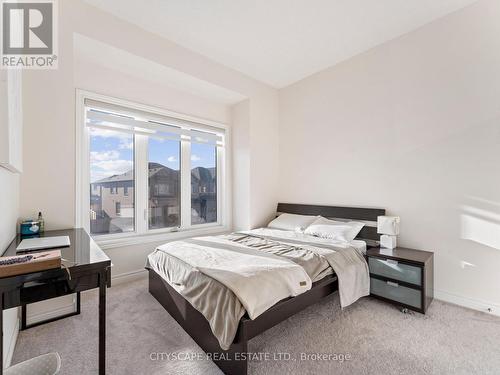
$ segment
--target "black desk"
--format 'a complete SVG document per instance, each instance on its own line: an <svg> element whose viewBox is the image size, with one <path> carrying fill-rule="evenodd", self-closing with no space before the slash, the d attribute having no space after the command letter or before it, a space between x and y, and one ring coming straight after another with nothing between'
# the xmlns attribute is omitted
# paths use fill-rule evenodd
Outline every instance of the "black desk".
<svg viewBox="0 0 500 375"><path fill-rule="evenodd" d="M69 270L70 278L66 269L55 269L8 277L0 278L0 361L3 357L3 310L28 304L96 288L99 288L99 374L105 374L105 334L106 312L106 288L111 286L111 279L110 275L111 264L110 260L105 254L83 229L71 229L67 230L47 231L41 235L46 237L55 236L70 236L71 247L60 248L64 264ZM3 256L16 255L16 248L21 240L19 234L9 246ZM0 366L0 375L3 373L3 366Z"/></svg>

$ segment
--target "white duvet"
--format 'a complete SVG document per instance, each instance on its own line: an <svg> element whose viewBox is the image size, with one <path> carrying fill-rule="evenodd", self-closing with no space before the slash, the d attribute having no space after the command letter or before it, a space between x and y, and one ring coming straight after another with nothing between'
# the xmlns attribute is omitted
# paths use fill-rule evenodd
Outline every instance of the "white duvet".
<svg viewBox="0 0 500 375"><path fill-rule="evenodd" d="M191 240L169 243L158 247L157 251L168 252L168 256L173 256L194 267L204 274L218 281L230 289L241 302L251 319L255 318L281 300L290 297L296 296L310 289L312 282L305 269L289 260L228 241L220 237L200 237Z"/></svg>

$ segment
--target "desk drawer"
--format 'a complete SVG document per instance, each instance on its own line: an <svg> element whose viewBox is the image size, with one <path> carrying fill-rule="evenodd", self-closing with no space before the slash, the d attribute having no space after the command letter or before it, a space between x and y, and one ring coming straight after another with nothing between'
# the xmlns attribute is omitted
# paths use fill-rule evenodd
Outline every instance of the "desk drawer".
<svg viewBox="0 0 500 375"><path fill-rule="evenodd" d="M369 265L370 273L413 284L418 286L422 286L422 272L420 267L408 265L406 264L391 260L385 260L372 257L369 257Z"/></svg>
<svg viewBox="0 0 500 375"><path fill-rule="evenodd" d="M421 292L422 291L406 287L388 281L384 281L374 278L370 278L370 285L371 283L370 290L371 294L389 299L390 300L402 303L417 308L421 309Z"/></svg>

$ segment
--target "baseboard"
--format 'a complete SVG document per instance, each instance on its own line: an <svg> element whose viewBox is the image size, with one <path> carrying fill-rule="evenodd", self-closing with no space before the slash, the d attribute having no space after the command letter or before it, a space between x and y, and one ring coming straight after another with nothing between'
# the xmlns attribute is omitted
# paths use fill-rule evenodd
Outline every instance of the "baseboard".
<svg viewBox="0 0 500 375"><path fill-rule="evenodd" d="M9 347L5 349L7 349L7 355L5 361L4 365L3 363L4 368L9 368L12 362L14 351L17 341L19 331L20 323L20 319L18 318L17 317L15 326L10 340L9 341Z"/></svg>
<svg viewBox="0 0 500 375"><path fill-rule="evenodd" d="M498 316L500 316L500 304L493 303L486 301L475 299L473 299L455 294L439 290L434 290L434 295L435 299L450 303L471 309L479 311Z"/></svg>
<svg viewBox="0 0 500 375"><path fill-rule="evenodd" d="M38 322L47 320L75 312L75 300L72 304L43 313L27 316L27 326ZM143 268L138 270L116 275L112 277L112 285L117 285L147 277L147 271ZM11 365L14 351L20 327L20 319L16 319L16 324L14 328L12 336L9 342L9 347L5 348L7 355L3 365L5 369Z"/></svg>
<svg viewBox="0 0 500 375"><path fill-rule="evenodd" d="M27 325L29 325L43 321L55 318L75 312L76 305L75 299L71 304L42 313L36 314L27 314ZM112 277L112 285L118 285L122 283L133 281L145 277L147 272L145 269L140 269L135 271L134 271L116 275Z"/></svg>
<svg viewBox="0 0 500 375"><path fill-rule="evenodd" d="M68 305L48 311L43 313L35 314L31 314L27 313L26 323L28 326L36 323L59 317L65 315L73 313L76 311L76 296L70 305Z"/></svg>
<svg viewBox="0 0 500 375"><path fill-rule="evenodd" d="M147 270L143 268L141 269L129 272L119 274L115 275L112 276L112 286L118 285L124 283L133 281L141 279L146 277L147 275Z"/></svg>

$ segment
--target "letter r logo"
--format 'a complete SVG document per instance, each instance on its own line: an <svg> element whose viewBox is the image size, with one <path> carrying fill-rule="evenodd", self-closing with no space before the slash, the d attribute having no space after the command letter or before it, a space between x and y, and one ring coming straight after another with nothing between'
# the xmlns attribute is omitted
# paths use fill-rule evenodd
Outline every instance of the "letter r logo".
<svg viewBox="0 0 500 375"><path fill-rule="evenodd" d="M4 55L34 55L51 55L53 52L53 2L14 3L8 2L2 2L3 26L3 38L2 42Z"/></svg>

